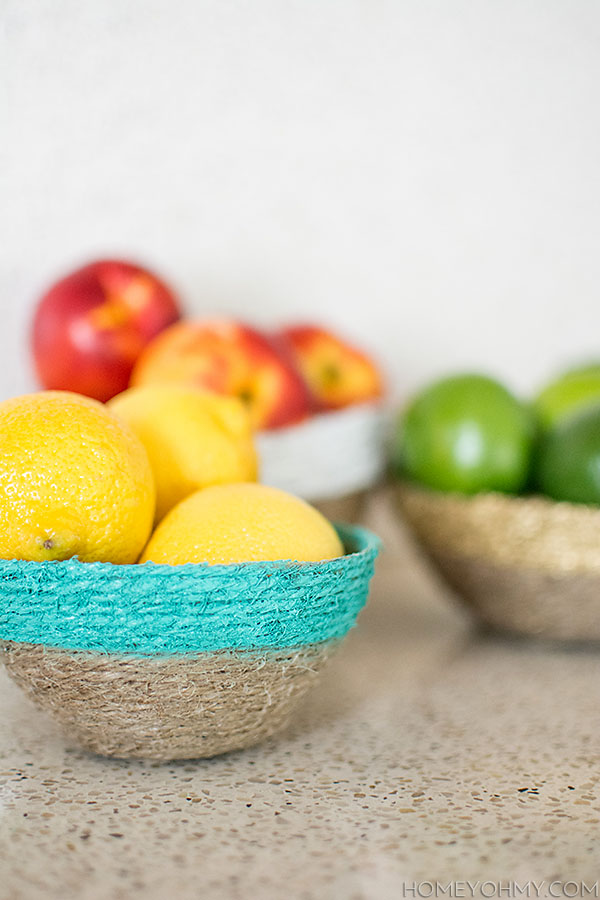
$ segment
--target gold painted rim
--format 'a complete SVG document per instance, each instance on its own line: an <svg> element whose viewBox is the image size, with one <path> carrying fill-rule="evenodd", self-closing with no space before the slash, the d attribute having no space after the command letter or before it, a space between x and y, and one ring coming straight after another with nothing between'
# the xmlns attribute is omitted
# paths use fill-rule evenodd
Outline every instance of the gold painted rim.
<svg viewBox="0 0 600 900"><path fill-rule="evenodd" d="M432 491L404 482L397 486L396 495L400 509L419 539L441 551L485 560L495 564L536 570L559 575L600 573L600 508L550 500L542 496L519 497L496 493L484 493L470 496Z"/></svg>

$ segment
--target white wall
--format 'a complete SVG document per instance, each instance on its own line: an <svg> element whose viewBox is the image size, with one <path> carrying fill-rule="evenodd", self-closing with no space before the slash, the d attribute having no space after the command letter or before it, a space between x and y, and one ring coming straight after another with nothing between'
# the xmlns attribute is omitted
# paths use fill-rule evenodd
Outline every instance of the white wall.
<svg viewBox="0 0 600 900"><path fill-rule="evenodd" d="M152 264L177 286L191 312L224 311L266 324L292 318L322 318L357 335L383 356L400 395L430 375L452 367L486 367L526 390L567 359L600 353L600 4L595 0L147 0L2 0L1 80L9 85L2 98L0 231L0 391L4 396L30 386L25 336L34 300L49 279L96 255L123 254Z"/></svg>

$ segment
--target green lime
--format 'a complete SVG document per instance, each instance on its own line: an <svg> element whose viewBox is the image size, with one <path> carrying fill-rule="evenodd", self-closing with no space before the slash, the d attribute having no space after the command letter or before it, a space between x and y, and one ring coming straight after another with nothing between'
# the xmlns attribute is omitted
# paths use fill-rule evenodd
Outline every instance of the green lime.
<svg viewBox="0 0 600 900"><path fill-rule="evenodd" d="M584 364L580 364L566 371L564 374L568 376L573 375L583 375L592 373L596 374L600 373L600 361L592 360Z"/></svg>
<svg viewBox="0 0 600 900"><path fill-rule="evenodd" d="M590 365L566 372L545 386L534 401L534 407L538 415L541 425L545 428L551 428L566 417L581 411L600 402L600 365Z"/></svg>
<svg viewBox="0 0 600 900"><path fill-rule="evenodd" d="M401 418L397 431L394 452L394 463L397 472L434 489L472 494L481 491L517 492L524 488L529 476L535 430L533 413L497 381L483 375L465 374L442 379L429 386L415 397Z"/></svg>
<svg viewBox="0 0 600 900"><path fill-rule="evenodd" d="M555 499L574 502L600 504L600 402L564 419L543 435L540 440L534 467L534 474L536 485L542 492Z"/></svg>

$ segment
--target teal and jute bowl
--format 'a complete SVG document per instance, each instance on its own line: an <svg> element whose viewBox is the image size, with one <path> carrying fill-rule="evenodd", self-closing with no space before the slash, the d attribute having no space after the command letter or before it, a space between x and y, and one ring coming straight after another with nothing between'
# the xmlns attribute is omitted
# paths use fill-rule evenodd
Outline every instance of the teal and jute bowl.
<svg viewBox="0 0 600 900"><path fill-rule="evenodd" d="M337 525L346 552L343 557L317 563L255 562L233 565L115 565L108 563L0 561L0 648L8 672L37 705L52 713L72 741L95 753L124 758L135 757L164 760L207 757L253 745L283 728L329 656L351 628L366 600L380 541L364 528Z"/></svg>

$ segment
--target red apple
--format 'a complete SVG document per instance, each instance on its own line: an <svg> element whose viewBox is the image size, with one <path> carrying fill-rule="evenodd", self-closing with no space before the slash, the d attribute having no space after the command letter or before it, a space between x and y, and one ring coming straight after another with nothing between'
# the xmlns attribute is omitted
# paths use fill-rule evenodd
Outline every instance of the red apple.
<svg viewBox="0 0 600 900"><path fill-rule="evenodd" d="M107 260L92 263L72 273L52 286L39 302L33 322L32 346L37 375L44 388L51 389L67 389L105 401L127 388L134 363L146 344L160 332L180 317L177 301L172 291L154 275L147 270L127 262Z"/></svg>
<svg viewBox="0 0 600 900"><path fill-rule="evenodd" d="M317 408L323 410L331 410L380 399L384 389L382 376L377 365L368 355L329 331L315 325L293 325L280 332L279 338L288 348L307 384Z"/></svg>
<svg viewBox="0 0 600 900"><path fill-rule="evenodd" d="M230 320L201 320L197 321L182 321L170 327L148 345L138 360L132 375L133 385L167 382L180 382L197 385L216 392L239 397L248 405L255 428L275 428L301 421L310 411L310 399L304 381L287 356L268 336L244 324Z"/></svg>

